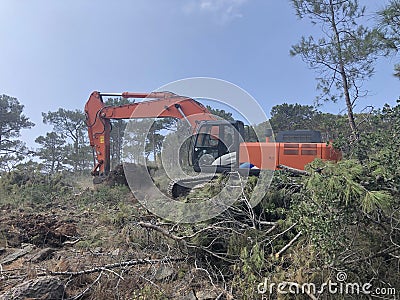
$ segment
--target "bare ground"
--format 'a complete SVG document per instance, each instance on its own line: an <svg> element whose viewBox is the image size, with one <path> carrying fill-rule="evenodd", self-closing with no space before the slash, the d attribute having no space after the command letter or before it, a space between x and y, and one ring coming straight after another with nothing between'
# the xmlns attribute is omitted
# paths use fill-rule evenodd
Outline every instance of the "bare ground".
<svg viewBox="0 0 400 300"><path fill-rule="evenodd" d="M138 225L138 221L156 224L159 220L146 212L129 196L117 203L103 199L94 199L92 190L86 190L68 201L56 199L51 203L43 205L25 204L18 208L8 205L0 206L0 299L86 299L216 299L227 299L232 298L222 287L215 285L206 270L200 267L195 255L191 255L175 241L159 233ZM23 293L22 289L28 285L43 284L42 277L54 282L60 282L62 293L56 296L43 292L36 294L30 291Z"/></svg>

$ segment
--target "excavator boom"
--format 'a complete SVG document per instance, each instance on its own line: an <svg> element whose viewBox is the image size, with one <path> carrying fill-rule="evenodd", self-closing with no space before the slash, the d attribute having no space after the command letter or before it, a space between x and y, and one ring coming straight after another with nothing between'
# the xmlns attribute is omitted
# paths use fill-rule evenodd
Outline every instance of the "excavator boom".
<svg viewBox="0 0 400 300"><path fill-rule="evenodd" d="M89 139L95 155L95 165L92 171L92 176L107 176L110 170L110 143L111 119L153 118L165 118L169 117L174 118L183 119L190 125L193 132L195 132L197 126L200 121L215 120L217 119L209 112L205 106L191 98L177 95L173 93L169 92L137 93L126 92L120 93L102 93L95 91L90 96L85 106L86 122L88 129ZM118 97L140 99L138 98L146 99L145 101L118 106L107 106L104 104L103 97Z"/></svg>

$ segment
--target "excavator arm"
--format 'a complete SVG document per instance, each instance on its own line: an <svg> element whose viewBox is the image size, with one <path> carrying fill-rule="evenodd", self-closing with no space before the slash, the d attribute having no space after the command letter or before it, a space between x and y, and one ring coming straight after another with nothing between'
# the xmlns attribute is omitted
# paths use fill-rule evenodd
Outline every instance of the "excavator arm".
<svg viewBox="0 0 400 300"><path fill-rule="evenodd" d="M102 93L95 91L90 96L85 106L86 121L90 143L94 153L94 167L92 171L92 176L106 176L110 171L110 145L111 119L153 118L164 118L169 117L173 118L184 119L191 127L193 133L195 132L198 125L201 121L216 120L216 118L200 103L191 98L177 95L170 92L134 93L127 92L121 93ZM135 98L133 99L145 98L145 101L118 106L106 106L103 101L103 97L112 97Z"/></svg>

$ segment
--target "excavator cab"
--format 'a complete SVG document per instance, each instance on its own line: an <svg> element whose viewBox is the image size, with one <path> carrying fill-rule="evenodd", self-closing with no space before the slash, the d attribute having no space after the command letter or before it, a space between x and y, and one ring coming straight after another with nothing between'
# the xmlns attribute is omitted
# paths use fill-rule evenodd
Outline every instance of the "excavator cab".
<svg viewBox="0 0 400 300"><path fill-rule="evenodd" d="M244 126L243 122L238 120L229 122L222 120L216 121L205 121L200 124L196 133L193 137L193 145L191 148L191 161L193 168L196 172L203 172L207 173L212 172L220 173L234 169L238 167L239 159L238 153L240 142L243 141L244 133Z"/></svg>

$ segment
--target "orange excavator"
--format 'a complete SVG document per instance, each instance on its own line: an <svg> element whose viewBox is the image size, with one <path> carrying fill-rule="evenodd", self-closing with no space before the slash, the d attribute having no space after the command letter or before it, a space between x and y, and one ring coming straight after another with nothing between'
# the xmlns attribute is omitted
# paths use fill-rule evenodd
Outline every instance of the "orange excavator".
<svg viewBox="0 0 400 300"><path fill-rule="evenodd" d="M194 99L169 92L137 93L101 93L96 91L91 94L85 106L86 121L90 143L94 151L95 164L91 173L94 177L94 183L100 183L110 172L110 145L111 119L152 118L176 118L187 122L191 128L190 163L196 172L210 172L221 173L232 170L245 170L249 173L256 175L262 170L276 170L280 164L294 169L304 170L305 165L317 158L336 161L341 158L341 152L333 148L331 144L322 142L321 134L317 131L305 130L298 130L281 132L277 134L273 142L267 136L265 141L259 142L245 142L245 127L243 122L239 120L229 122L219 119L208 111L206 107ZM106 106L103 101L103 97L143 98L143 101L119 106ZM177 192L177 188L171 188Z"/></svg>

